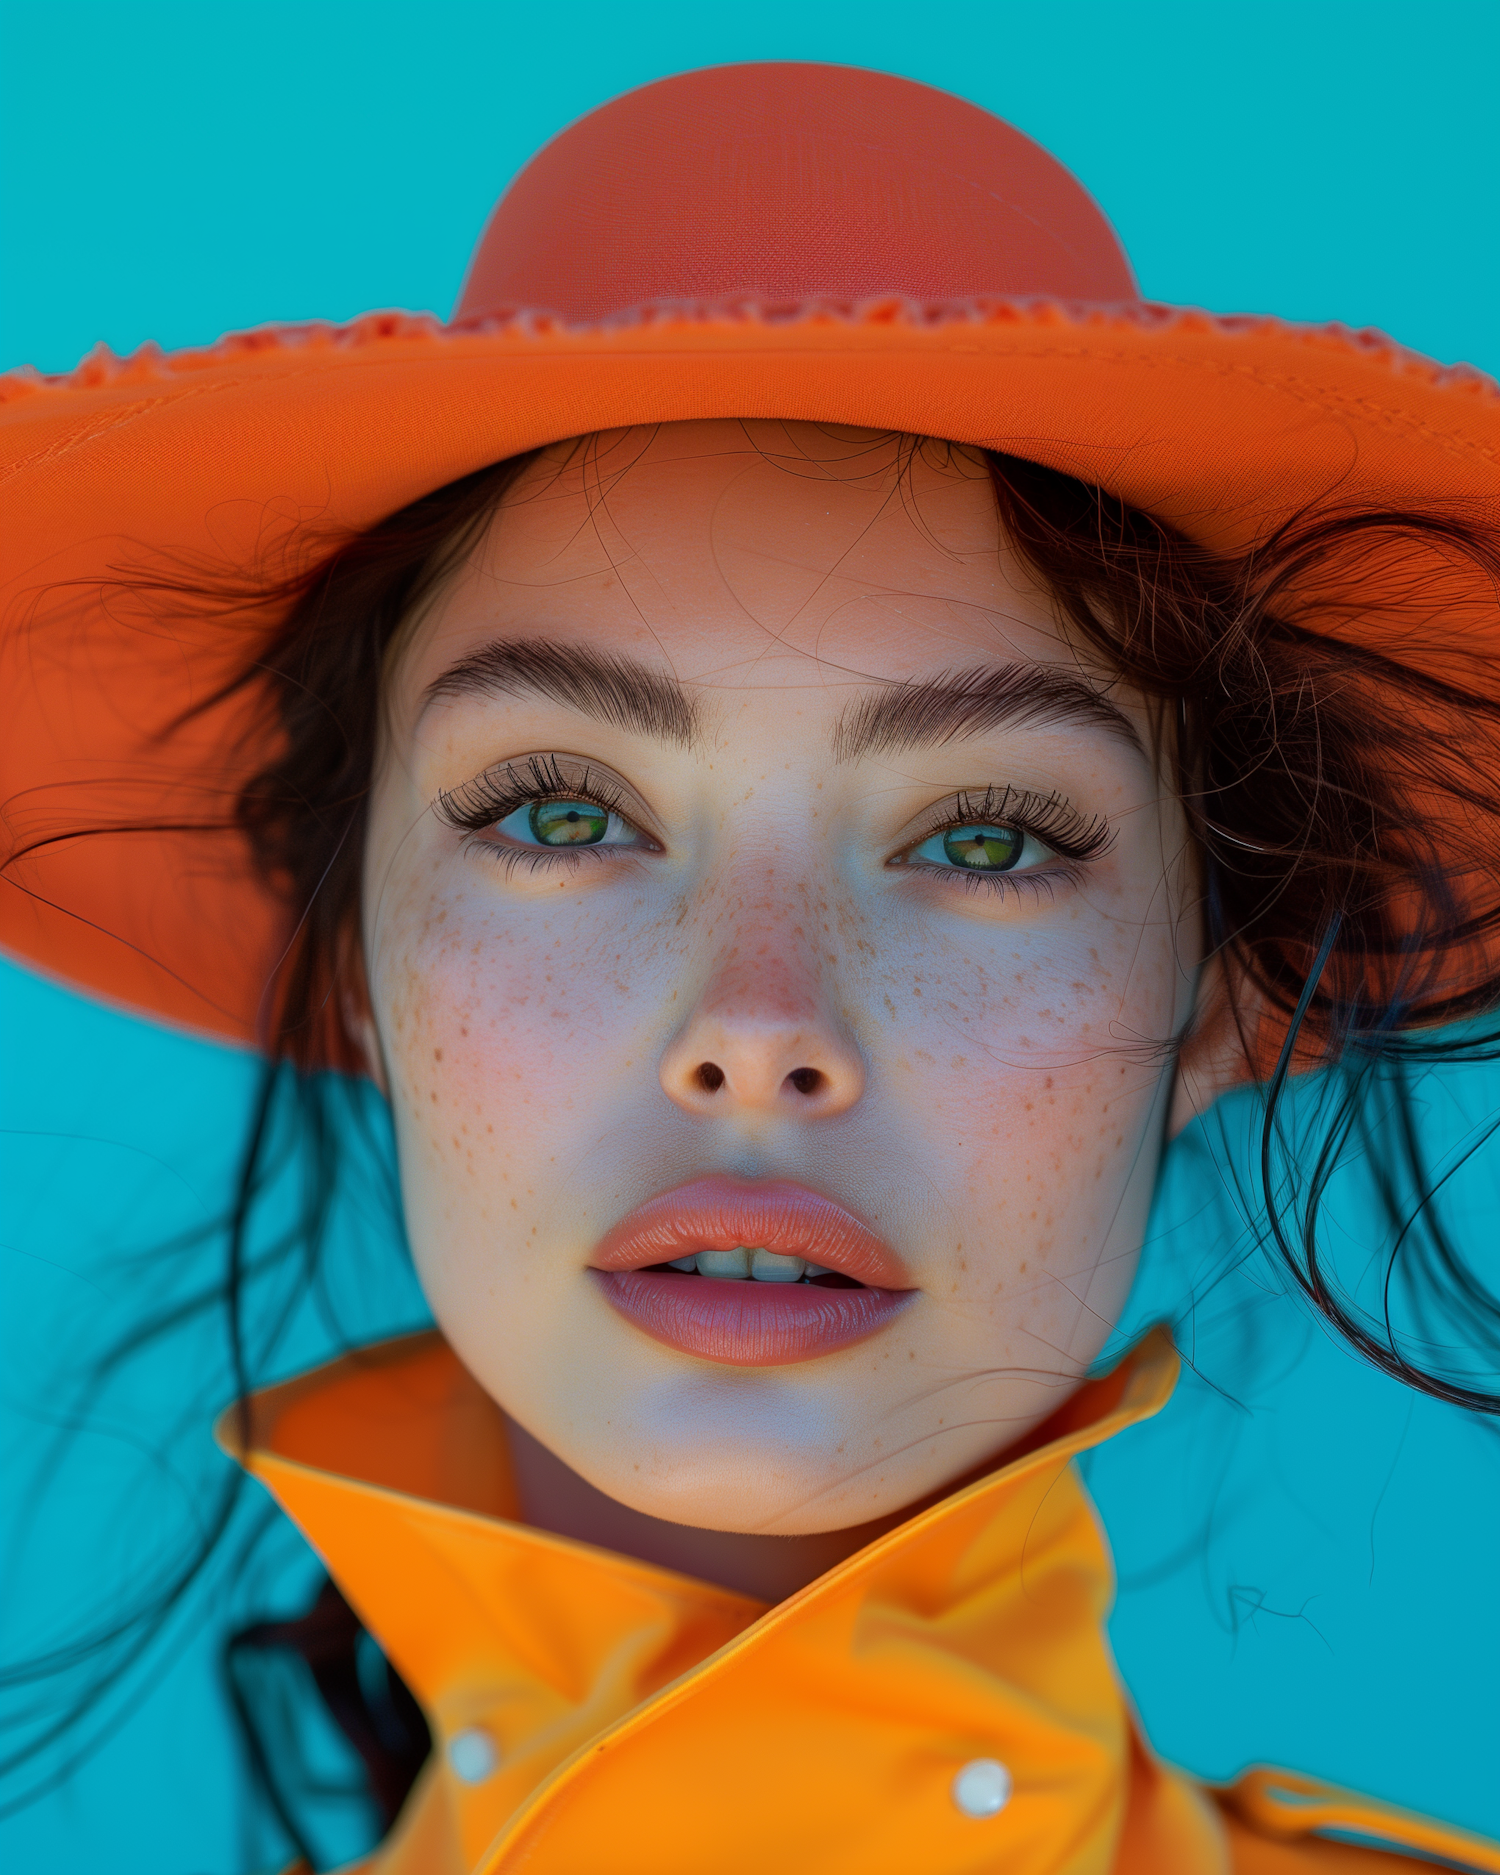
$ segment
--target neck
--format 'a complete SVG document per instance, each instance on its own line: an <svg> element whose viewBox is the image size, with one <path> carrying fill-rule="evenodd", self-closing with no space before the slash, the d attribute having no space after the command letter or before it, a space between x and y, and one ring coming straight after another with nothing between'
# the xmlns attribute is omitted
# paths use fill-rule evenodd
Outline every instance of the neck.
<svg viewBox="0 0 1500 1875"><path fill-rule="evenodd" d="M596 1489L508 1417L506 1423L514 1481L524 1520L532 1526L716 1584L769 1604L781 1601L907 1518L908 1509L853 1528L795 1536L771 1536L702 1529L659 1519L627 1507Z"/></svg>

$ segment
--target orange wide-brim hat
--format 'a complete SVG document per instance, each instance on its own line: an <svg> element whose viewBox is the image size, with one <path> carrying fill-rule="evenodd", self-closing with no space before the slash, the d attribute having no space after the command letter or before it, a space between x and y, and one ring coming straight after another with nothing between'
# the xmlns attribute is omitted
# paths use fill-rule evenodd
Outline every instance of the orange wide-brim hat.
<svg viewBox="0 0 1500 1875"><path fill-rule="evenodd" d="M1373 333L1146 304L1115 235L1082 186L1030 139L969 103L891 76L837 67L762 63L677 75L611 102L563 132L517 176L484 232L452 321L382 311L350 324L269 327L169 356L150 346L123 360L101 351L61 378L20 371L0 379L0 806L11 863L0 891L0 946L49 973L140 1010L235 1040L253 1041L267 981L286 943L285 911L254 877L227 810L257 751L245 745L243 697L162 734L254 653L244 614L152 608L152 580L284 561L297 539L362 529L455 477L542 444L615 426L718 417L802 419L937 435L1026 457L1101 486L1218 551L1241 552L1295 512L1357 502L1425 507L1500 499L1500 386L1469 367L1444 368Z"/></svg>

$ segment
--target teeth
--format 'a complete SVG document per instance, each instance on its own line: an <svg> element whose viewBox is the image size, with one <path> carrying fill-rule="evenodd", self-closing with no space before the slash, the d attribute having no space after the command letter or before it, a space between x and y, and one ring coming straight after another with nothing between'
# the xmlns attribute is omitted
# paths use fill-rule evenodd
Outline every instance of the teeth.
<svg viewBox="0 0 1500 1875"><path fill-rule="evenodd" d="M807 1264L803 1258L771 1252L763 1247L736 1246L732 1249L702 1251L693 1256L673 1260L670 1266L683 1271L696 1270L699 1275L718 1280L751 1280L776 1283L796 1283L805 1272L821 1273L819 1266Z"/></svg>
<svg viewBox="0 0 1500 1875"><path fill-rule="evenodd" d="M741 1245L731 1249L704 1251L697 1254L696 1267L699 1274L707 1278L745 1280L750 1276L751 1252Z"/></svg>
<svg viewBox="0 0 1500 1875"><path fill-rule="evenodd" d="M806 1267L804 1259L796 1256L783 1255L771 1252L763 1248L754 1248L750 1256L750 1272L754 1280L763 1282L790 1283L799 1281Z"/></svg>
<svg viewBox="0 0 1500 1875"><path fill-rule="evenodd" d="M751 1280L774 1283L794 1283L804 1278L810 1280L835 1273L832 1269L799 1257L777 1253L755 1246L736 1246L727 1250L707 1250L671 1260L668 1266L676 1270L719 1280Z"/></svg>

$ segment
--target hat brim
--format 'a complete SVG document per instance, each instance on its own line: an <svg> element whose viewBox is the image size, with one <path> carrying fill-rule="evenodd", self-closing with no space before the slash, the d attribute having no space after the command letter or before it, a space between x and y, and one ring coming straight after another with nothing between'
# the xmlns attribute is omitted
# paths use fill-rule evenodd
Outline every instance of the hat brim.
<svg viewBox="0 0 1500 1875"><path fill-rule="evenodd" d="M7 520L0 560L0 800L10 847L50 840L8 871L0 900L0 945L42 970L132 1008L238 1042L254 1040L268 973L284 940L281 912L253 878L235 836L218 830L240 778L242 705L206 713L164 743L159 734L251 652L255 621L152 611L139 583L210 566L241 572L301 535L362 529L431 489L518 451L603 428L712 417L801 419L936 435L1024 456L1101 486L1218 551L1241 552L1295 512L1359 503L1428 508L1500 501L1500 385L1469 367L1442 368L1377 334L1147 306L996 302L928 306L886 301L854 307L656 307L586 330L531 314L464 327L401 314L375 314L344 328L305 326L257 331L172 357L149 347L125 361L101 353L63 379L21 372L0 380L0 478Z"/></svg>

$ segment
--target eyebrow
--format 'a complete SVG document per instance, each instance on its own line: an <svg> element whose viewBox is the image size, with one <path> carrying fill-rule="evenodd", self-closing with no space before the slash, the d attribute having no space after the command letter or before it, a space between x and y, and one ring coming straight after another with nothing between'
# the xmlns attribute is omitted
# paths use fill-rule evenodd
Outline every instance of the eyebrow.
<svg viewBox="0 0 1500 1875"><path fill-rule="evenodd" d="M1127 716L1083 678L1053 667L1031 664L984 665L938 675L931 679L897 684L846 709L833 730L833 758L842 764L870 755L893 754L977 736L1000 727L1025 728L1076 724L1104 731L1124 740L1143 759L1148 759L1140 737Z"/></svg>
<svg viewBox="0 0 1500 1875"><path fill-rule="evenodd" d="M427 688L422 707L439 700L472 696L533 694L546 697L604 723L686 748L695 745L702 727L700 710L675 678L634 659L598 652L587 646L539 639L495 642L453 664Z"/></svg>

